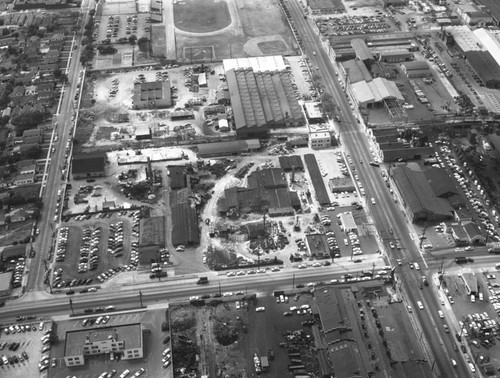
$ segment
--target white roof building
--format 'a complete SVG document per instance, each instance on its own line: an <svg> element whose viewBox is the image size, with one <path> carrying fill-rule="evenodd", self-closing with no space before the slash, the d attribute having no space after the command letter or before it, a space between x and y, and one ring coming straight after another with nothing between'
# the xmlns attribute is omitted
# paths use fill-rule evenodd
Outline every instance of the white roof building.
<svg viewBox="0 0 500 378"><path fill-rule="evenodd" d="M474 51L484 51L485 49L479 38L474 34L468 26L463 25L459 26L450 26L445 29L453 36L456 43L463 52Z"/></svg>
<svg viewBox="0 0 500 378"><path fill-rule="evenodd" d="M356 98L359 105L364 105L378 103L388 99L395 99L400 101L404 101L404 98L394 82L388 80L384 78L377 78L369 82L361 81L351 85L353 94Z"/></svg>
<svg viewBox="0 0 500 378"><path fill-rule="evenodd" d="M500 41L495 34L488 30L483 28L473 30L473 34L481 41L481 43L493 57L500 66Z"/></svg>

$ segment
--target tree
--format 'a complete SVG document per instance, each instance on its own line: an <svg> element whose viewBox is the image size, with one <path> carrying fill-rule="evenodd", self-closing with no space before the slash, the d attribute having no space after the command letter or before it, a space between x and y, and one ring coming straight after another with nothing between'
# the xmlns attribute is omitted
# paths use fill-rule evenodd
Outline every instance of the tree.
<svg viewBox="0 0 500 378"><path fill-rule="evenodd" d="M22 131L34 128L45 120L52 115L51 113L46 111L42 112L40 111L30 111L21 114L11 120L11 122L16 128L17 136L22 135Z"/></svg>
<svg viewBox="0 0 500 378"><path fill-rule="evenodd" d="M142 37L138 39L137 43L140 51L145 52L147 52L149 48L149 39L146 37Z"/></svg>
<svg viewBox="0 0 500 378"><path fill-rule="evenodd" d="M38 26L34 24L30 24L32 25L29 25L27 32L28 36L32 36L36 34L38 30Z"/></svg>
<svg viewBox="0 0 500 378"><path fill-rule="evenodd" d="M22 153L23 158L26 159L38 159L42 153L42 150L40 146L35 146L31 147Z"/></svg>
<svg viewBox="0 0 500 378"><path fill-rule="evenodd" d="M128 40L131 45L135 45L137 41L137 36L135 35L131 35Z"/></svg>
<svg viewBox="0 0 500 378"><path fill-rule="evenodd" d="M328 114L328 115L332 115L335 113L336 107L335 103L334 103L332 95L327 92L323 92L320 97L324 112Z"/></svg>
<svg viewBox="0 0 500 378"><path fill-rule="evenodd" d="M101 55L111 55L116 53L117 51L117 49L110 45L102 45L98 47L98 50Z"/></svg>

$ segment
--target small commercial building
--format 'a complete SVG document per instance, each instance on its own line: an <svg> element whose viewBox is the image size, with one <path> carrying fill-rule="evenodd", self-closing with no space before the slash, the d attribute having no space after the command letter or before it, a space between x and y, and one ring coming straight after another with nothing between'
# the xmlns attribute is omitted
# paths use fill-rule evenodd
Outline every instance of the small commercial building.
<svg viewBox="0 0 500 378"><path fill-rule="evenodd" d="M315 15L322 15L340 13L344 12L345 8L341 0L307 0L307 7L310 14Z"/></svg>
<svg viewBox="0 0 500 378"><path fill-rule="evenodd" d="M414 59L413 54L407 49L384 49L377 52L378 60L385 63L397 63L411 61Z"/></svg>
<svg viewBox="0 0 500 378"><path fill-rule="evenodd" d="M157 109L166 108L172 106L172 99L171 95L170 80L160 81L141 83L134 84L133 104L133 108L137 110L142 109Z"/></svg>
<svg viewBox="0 0 500 378"><path fill-rule="evenodd" d="M65 338L64 360L67 367L81 366L85 364L85 360L92 356L112 353L119 354L121 359L126 360L143 358L143 340L142 327L140 323L127 324L100 328L95 328L70 331L66 333Z"/></svg>
<svg viewBox="0 0 500 378"><path fill-rule="evenodd" d="M419 78L432 77L432 72L427 62L423 61L413 61L409 62L405 62L401 64L401 68L408 78Z"/></svg>
<svg viewBox="0 0 500 378"><path fill-rule="evenodd" d="M106 153L102 152L95 152L97 153L83 154L78 154L73 156L72 161L72 165L71 170L73 179L83 179L97 177L101 177L105 176Z"/></svg>
<svg viewBox="0 0 500 378"><path fill-rule="evenodd" d="M358 228L355 222L352 212L344 212L342 213L341 213L339 218L341 222L341 226L343 231L346 232L358 232Z"/></svg>
<svg viewBox="0 0 500 378"><path fill-rule="evenodd" d="M314 124L323 123L324 121L323 115L320 106L321 105L317 102L305 102L303 105L304 111L306 115L307 120L309 124Z"/></svg>
<svg viewBox="0 0 500 378"><path fill-rule="evenodd" d="M141 126L136 126L135 131L135 136L136 140L142 140L151 139L152 137L151 130L149 126L145 125L139 125Z"/></svg>
<svg viewBox="0 0 500 378"><path fill-rule="evenodd" d="M347 177L336 177L329 179L328 184L329 187L332 193L353 192L356 190L354 183L350 175Z"/></svg>
<svg viewBox="0 0 500 378"><path fill-rule="evenodd" d="M308 250L310 256L316 258L330 258L330 252L326 235L324 234L306 234L306 243Z"/></svg>
<svg viewBox="0 0 500 378"><path fill-rule="evenodd" d="M326 148L331 147L332 143L332 139L331 135L329 131L323 130L325 131L311 131L309 135L309 147L313 149L322 149Z"/></svg>

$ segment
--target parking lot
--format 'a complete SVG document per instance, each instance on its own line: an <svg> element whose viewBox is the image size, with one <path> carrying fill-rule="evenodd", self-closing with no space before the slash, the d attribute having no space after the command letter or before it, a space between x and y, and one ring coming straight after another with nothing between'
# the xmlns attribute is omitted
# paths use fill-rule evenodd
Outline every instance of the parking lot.
<svg viewBox="0 0 500 378"><path fill-rule="evenodd" d="M0 375L13 378L20 377L32 377L39 376L40 366L44 366L41 371L46 370L50 365L59 363L59 360L53 361L50 347L50 343L42 342L42 338L46 335L46 331L50 328L50 324L33 320L29 321L22 321L10 325L6 323L0 331Z"/></svg>
<svg viewBox="0 0 500 378"><path fill-rule="evenodd" d="M345 36L362 34L385 33L394 29L390 20L384 16L380 15L374 16L344 16L338 17L331 17L318 19L317 24L321 34L325 37Z"/></svg>
<svg viewBox="0 0 500 378"><path fill-rule="evenodd" d="M56 263L53 274L52 283L54 289L60 289L68 287L85 292L89 290L79 286L94 285L99 285L110 279L119 273L136 269L139 264L137 244L139 216L139 211L130 212L128 217L123 213L109 213L110 217L108 222L104 220L100 213L87 219L79 221L71 221L64 227L60 231L57 250L55 257ZM99 216L99 222L94 218Z"/></svg>

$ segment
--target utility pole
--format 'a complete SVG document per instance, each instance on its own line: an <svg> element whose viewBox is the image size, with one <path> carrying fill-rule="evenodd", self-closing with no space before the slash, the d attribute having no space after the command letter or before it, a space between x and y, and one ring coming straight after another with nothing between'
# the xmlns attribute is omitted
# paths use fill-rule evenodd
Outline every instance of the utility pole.
<svg viewBox="0 0 500 378"><path fill-rule="evenodd" d="M75 315L74 313L73 302L71 298L69 299L69 303L73 317Z"/></svg>

